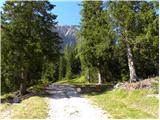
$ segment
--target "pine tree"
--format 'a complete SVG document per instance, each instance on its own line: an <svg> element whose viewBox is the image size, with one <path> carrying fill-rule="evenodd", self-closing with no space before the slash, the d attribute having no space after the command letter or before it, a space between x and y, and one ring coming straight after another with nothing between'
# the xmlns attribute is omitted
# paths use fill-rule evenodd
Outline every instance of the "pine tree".
<svg viewBox="0 0 160 120"><path fill-rule="evenodd" d="M102 72L105 61L106 63L110 58L110 54L112 50L112 47L114 44L115 37L113 32L109 23L109 17L107 13L103 10L103 2L101 1L83 1L82 5L83 7L82 11L81 12L82 17L81 30L81 34L83 38L83 48L82 53L84 57L88 67L96 67L94 68L98 70L98 76L99 82L97 83L101 84L103 82L102 77Z"/></svg>
<svg viewBox="0 0 160 120"><path fill-rule="evenodd" d="M58 79L61 80L62 80L63 76L63 71L64 67L65 63L64 65L64 60L63 56L61 56L59 62L59 74Z"/></svg>
<svg viewBox="0 0 160 120"><path fill-rule="evenodd" d="M158 58L159 54L158 49L158 29L158 15L156 12L157 8L156 4L158 4L158 2L157 1L147 2L144 1L140 3L140 9L137 15L137 16L139 23L138 27L136 28L139 28L139 32L135 38L134 43L133 51L136 57L135 58L135 62L136 66L138 66L137 70L140 76L144 78L145 78L151 75L158 75Z"/></svg>
<svg viewBox="0 0 160 120"><path fill-rule="evenodd" d="M65 46L64 53L64 55L66 63L66 76L65 76L67 80L71 79L72 77L72 70L71 65L72 61L71 60L72 58L71 49L68 44Z"/></svg>
<svg viewBox="0 0 160 120"><path fill-rule="evenodd" d="M27 86L35 77L36 75L37 80L41 78L42 67L45 62L49 61L49 63L52 61L57 60L59 52L59 42L60 42L59 38L58 33L52 31L53 28L55 28L56 22L55 23L56 16L50 12L54 7L55 6L51 4L47 1L6 1L3 8L2 17L2 34L3 32L2 41L2 54L3 58L2 63L3 64L2 68L4 75L2 75L2 82L6 80L12 81L17 80L16 82L21 84L20 85L20 90L21 94L24 94ZM32 72L30 71L35 71L34 76ZM4 45L9 44L6 46ZM7 76L9 75L10 77Z"/></svg>
<svg viewBox="0 0 160 120"><path fill-rule="evenodd" d="M137 27L136 20L136 11L138 8L139 2L120 1L115 1L117 2L110 2L109 7L110 12L113 19L114 19L115 25L116 26L115 28L117 31L117 35L118 33L119 39L121 39L122 40L126 47L128 62L129 69L130 75L130 82L138 80L138 78L136 72L135 65L132 52L131 43L133 41L135 34L134 30L136 30L136 25Z"/></svg>
<svg viewBox="0 0 160 120"><path fill-rule="evenodd" d="M83 44L84 42L82 41L84 41L82 36L81 35L81 31L80 31L76 33L77 44L76 49L77 52L76 57L80 59L81 67L80 65L81 69L81 73L82 77L84 75L86 78L87 76L87 65L85 61L84 56L82 53L82 52L84 48L83 47L84 45Z"/></svg>
<svg viewBox="0 0 160 120"><path fill-rule="evenodd" d="M158 54L158 50L154 48L158 48L158 31L158 21L157 23L158 17L156 17L156 10L154 6L153 2L139 1L117 1L115 2L110 2L109 5L110 16L112 17L114 24L115 29L117 32L118 40L122 42L126 47L127 53L129 70L130 74L130 82L132 82L138 80L137 73L136 75L136 70L138 70L138 75L142 76L142 74L148 74L147 77L149 74L146 72L150 71L149 69L153 70L155 68L151 61L152 61L151 59L154 58L153 56L157 56L157 52ZM155 70L150 74L156 73ZM147 71L143 71L147 68L148 68ZM155 59L153 61L157 61L157 58ZM135 64L136 66L138 68L135 68Z"/></svg>

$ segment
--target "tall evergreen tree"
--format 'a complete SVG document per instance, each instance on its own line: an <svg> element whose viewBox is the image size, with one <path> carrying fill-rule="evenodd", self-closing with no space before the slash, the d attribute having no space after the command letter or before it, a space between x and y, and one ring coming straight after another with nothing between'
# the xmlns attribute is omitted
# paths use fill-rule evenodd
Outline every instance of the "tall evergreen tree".
<svg viewBox="0 0 160 120"><path fill-rule="evenodd" d="M72 60L71 61L72 57L71 49L68 44L65 46L64 53L64 55L66 63L66 76L65 76L67 80L71 79L72 75L72 70L71 66Z"/></svg>
<svg viewBox="0 0 160 120"><path fill-rule="evenodd" d="M102 69L104 65L105 61L106 63L110 56L109 54L111 50L112 52L112 46L114 43L114 34L109 23L109 17L107 13L105 11L104 13L103 2L101 1L83 1L82 5L83 7L82 11L81 12L82 17L81 28L81 34L83 38L83 48L85 48L81 51L83 55L88 67L90 67L92 66L96 68L98 72L98 78L99 82L97 83L101 84L103 82L102 77Z"/></svg>
<svg viewBox="0 0 160 120"><path fill-rule="evenodd" d="M158 75L158 58L159 54L158 45L159 42L158 37L158 19L159 17L157 13L155 12L158 10L157 6L158 2L157 1L147 2L144 1L140 3L140 9L138 13L137 12L137 16L139 24L137 28L139 31L139 32L135 38L134 43L133 51L135 55L135 65L137 66L137 70L140 76L144 78L145 78L154 74L154 75Z"/></svg>
<svg viewBox="0 0 160 120"><path fill-rule="evenodd" d="M56 16L50 12L55 6L51 4L47 1L6 1L3 8L2 17L2 53L2 84L7 80L12 81L16 80L16 83L20 83L20 90L21 94L25 94L26 87L31 81L31 80L35 78L33 76L39 76L35 79L41 79L41 73L43 69L42 67L45 62L52 62L56 60L59 53L59 41L60 43L59 37L57 33L52 31L53 28L55 28L56 22L55 23ZM31 71L35 71L34 75L30 73ZM4 45L9 44L6 46Z"/></svg>
<svg viewBox="0 0 160 120"><path fill-rule="evenodd" d="M59 74L58 79L61 80L62 80L63 76L63 73L64 69L63 71L65 64L64 65L64 60L63 56L61 56L59 62Z"/></svg>
<svg viewBox="0 0 160 120"><path fill-rule="evenodd" d="M84 45L83 44L84 42L82 41L84 41L82 36L81 35L81 31L80 31L76 33L77 44L76 49L77 53L76 57L80 59L80 61L81 67L80 65L81 69L81 75L85 75L83 76L87 77L87 66L86 62L84 58L84 54L83 56L82 52L84 48L83 47Z"/></svg>
<svg viewBox="0 0 160 120"><path fill-rule="evenodd" d="M156 58L158 52L155 52L158 47L157 41L158 37L157 31L158 31L157 23L158 24L156 16L156 10L155 10L153 2L139 1L118 1L114 2L110 2L109 5L110 16L112 17L115 27L117 31L118 40L122 41L126 48L127 53L129 70L130 74L130 82L138 80L137 73L136 75L136 71L138 68L139 72L138 72L140 76L141 74L147 65L144 64L149 60L149 61L153 58L151 58L152 54ZM153 70L154 65L149 62L147 63L149 63L147 68L149 68L149 66ZM134 52L134 56L133 58L133 54ZM154 60L152 61L156 61L158 60ZM147 48L149 47L150 49ZM134 67L136 66L137 68ZM146 70L145 73L147 72Z"/></svg>
<svg viewBox="0 0 160 120"><path fill-rule="evenodd" d="M126 47L128 62L129 69L130 75L130 82L138 80L138 78L136 72L135 65L132 52L131 43L132 42L133 42L135 35L136 35L134 31L135 31L137 26L136 21L136 11L139 4L139 2L121 1L117 1L115 2L110 2L109 7L109 8L111 15L112 19L114 19L114 22L116 26L115 28L117 31L117 35L118 33L119 41L121 39L125 45Z"/></svg>

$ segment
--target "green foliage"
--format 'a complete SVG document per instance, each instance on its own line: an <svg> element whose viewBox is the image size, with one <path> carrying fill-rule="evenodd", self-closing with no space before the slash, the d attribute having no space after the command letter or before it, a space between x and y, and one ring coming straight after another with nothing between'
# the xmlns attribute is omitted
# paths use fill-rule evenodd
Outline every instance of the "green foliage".
<svg viewBox="0 0 160 120"><path fill-rule="evenodd" d="M60 48L59 43L61 43L58 33L52 30L56 27L56 15L52 14L51 11L55 6L46 1L19 1L21 2L13 1L6 1L3 7L2 16L2 52L1 56L2 64L2 81L1 83L2 93L18 90L21 84L27 87L47 81L55 82L57 79L62 80L65 76L65 79L69 80L80 74L85 77L84 79L90 82L96 82L98 78L97 73L100 72L102 80L110 82L119 80L124 81L129 80L129 72L132 72L128 68L129 63L128 58L129 53L125 52L128 45L130 47L133 61L137 75L141 78L145 78L149 76L156 76L158 73L158 58L159 54L158 49L158 16L156 12L158 8L158 2L134 1L111 1L107 2L99 1L83 1L81 5L82 7L81 14L82 16L80 30L76 35L77 41L77 46L72 46L66 45L60 58Z"/></svg>
<svg viewBox="0 0 160 120"><path fill-rule="evenodd" d="M156 6L157 2L137 1L128 2L122 1L118 1L114 2L109 2L109 13L112 17L113 25L116 30L117 33L118 43L126 45L128 44L131 48L131 53L133 53L133 58L136 70L139 77L141 77L145 78L148 76L153 75L157 75L158 73L158 22L158 16L156 13ZM116 54L120 54L121 50L120 51Z"/></svg>
<svg viewBox="0 0 160 120"><path fill-rule="evenodd" d="M107 17L109 16L102 16L106 13L103 13L103 11L102 2L100 1L92 2L94 1L84 1L82 5L83 6L82 13L82 23L81 25L82 29L81 34L83 37L83 43L82 50L81 51L84 56L85 60L93 66L99 66L98 63L102 64L99 62L103 61L103 58L107 56L107 50L110 49L111 42L112 38L111 37L114 37L109 25L109 23L107 23L108 18ZM110 38L107 37L111 36Z"/></svg>
<svg viewBox="0 0 160 120"><path fill-rule="evenodd" d="M42 84L37 84L35 85L34 85L28 88L28 92L29 91L33 93L37 93L41 92L44 88L45 86Z"/></svg>
<svg viewBox="0 0 160 120"><path fill-rule="evenodd" d="M80 68L81 66L80 70L81 68L81 73L80 73L83 77L84 75L86 79L88 74L87 71L88 67L87 66L87 62L85 60L84 56L81 51L83 51L84 48L83 47L84 42L82 41L84 41L82 35L81 37L81 32L77 32L76 35L77 42L76 51L76 58L79 58L80 62Z"/></svg>
<svg viewBox="0 0 160 120"><path fill-rule="evenodd" d="M107 2L97 1L82 1L82 9L81 13L82 17L81 22L81 28L77 36L78 41L77 50L78 54L76 55L80 58L81 64L81 70L82 70L81 74L87 77L90 69L90 76L95 76L96 70L92 71L92 69L100 70L102 78L106 81L113 81L120 80L125 81L129 79L129 72L133 73L127 66L131 63L127 60L132 60L134 66L135 64L135 70L140 78L145 78L151 75L157 75L158 73L158 16L156 13L157 6L157 2L133 1L134 2L126 1ZM131 49L130 54L127 50L128 49L127 45ZM96 77L92 78L95 79Z"/></svg>
<svg viewBox="0 0 160 120"><path fill-rule="evenodd" d="M81 45L77 48L80 50L78 50L80 57L80 58L83 63L82 65L84 66L81 68L85 70L83 71L87 71L87 69L92 69L92 67L96 69L101 72L101 76L105 79L103 72L105 72L103 70L105 65L107 66L109 61L112 59L112 56L115 43L115 35L113 31L112 27L109 21L110 21L110 18L107 11L104 11L103 2L101 1L83 1L82 4L83 8L81 12L82 18L81 26L81 30L79 34L82 36L77 38L79 38L79 43L81 43ZM94 71L91 75L93 74L95 75Z"/></svg>
<svg viewBox="0 0 160 120"><path fill-rule="evenodd" d="M67 62L66 69L66 79L68 79L68 80L72 78L71 67L71 66L70 62Z"/></svg>
<svg viewBox="0 0 160 120"><path fill-rule="evenodd" d="M64 55L66 62L66 77L65 75L66 79L70 80L68 79L71 79L72 75L71 66L71 61L72 63L71 58L72 60L71 48L67 45L69 44L67 44L64 50Z"/></svg>
<svg viewBox="0 0 160 120"><path fill-rule="evenodd" d="M38 82L44 75L48 79L53 78L53 74L54 68L52 68L55 61L57 61L59 53L59 45L60 41L58 33L52 31L53 28L55 28L56 22L55 23L56 16L50 12L55 6L51 4L47 1L6 1L3 7L2 16L2 86L2 92L6 92L13 91L20 88L18 86L23 84L24 86L29 86ZM48 67L43 68L48 62Z"/></svg>
<svg viewBox="0 0 160 120"><path fill-rule="evenodd" d="M136 60L135 58L138 73L140 73L140 77L141 76L145 78L148 76L154 75L158 75L158 58L159 54L158 49L158 17L159 17L156 13L155 9L156 9L155 3L157 4L157 2L143 2L141 4L141 10L137 16L139 17L139 21L141 26L145 26L146 27L141 27L140 32L136 37L135 39L133 51L136 56ZM138 59L139 58L141 59Z"/></svg>
<svg viewBox="0 0 160 120"><path fill-rule="evenodd" d="M68 80L64 80L58 81L55 83L61 84L65 84L78 85L83 85L87 83L86 79L85 81L85 76L80 76L82 77L78 77L74 79Z"/></svg>
<svg viewBox="0 0 160 120"><path fill-rule="evenodd" d="M52 84L50 83L52 82L47 79L42 79L38 81L39 82L34 85L30 86L27 90L30 92L34 93L38 93L44 90L44 88L50 84Z"/></svg>
<svg viewBox="0 0 160 120"><path fill-rule="evenodd" d="M65 65L63 56L61 56L59 62L59 68L58 66L59 71L58 69L59 73L58 80L62 80L63 78L64 73L64 69Z"/></svg>
<svg viewBox="0 0 160 120"><path fill-rule="evenodd" d="M98 79L98 78L97 74L94 74L98 72L97 68L96 68L92 66L93 67L89 67L87 71L86 70L85 78L88 82L92 83L96 83Z"/></svg>
<svg viewBox="0 0 160 120"><path fill-rule="evenodd" d="M6 99L11 96L12 97L14 97L14 94L12 93L8 93L4 94L1 94L0 98L2 99Z"/></svg>
<svg viewBox="0 0 160 120"><path fill-rule="evenodd" d="M55 79L55 74L57 74L56 71L56 64L52 63L53 62L49 63L51 62L47 62L44 64L43 71L41 77L42 80L54 81L53 82L57 79Z"/></svg>

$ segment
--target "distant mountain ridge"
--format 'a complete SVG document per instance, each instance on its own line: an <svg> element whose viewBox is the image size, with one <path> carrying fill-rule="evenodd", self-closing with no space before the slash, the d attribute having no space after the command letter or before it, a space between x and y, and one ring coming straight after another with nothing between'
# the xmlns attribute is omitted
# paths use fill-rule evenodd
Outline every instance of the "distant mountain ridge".
<svg viewBox="0 0 160 120"><path fill-rule="evenodd" d="M70 46L75 45L77 43L76 40L76 33L78 30L79 26L77 25L58 25L57 27L56 25L56 30L61 38L62 38L63 43L61 44L62 50L66 45L67 44Z"/></svg>

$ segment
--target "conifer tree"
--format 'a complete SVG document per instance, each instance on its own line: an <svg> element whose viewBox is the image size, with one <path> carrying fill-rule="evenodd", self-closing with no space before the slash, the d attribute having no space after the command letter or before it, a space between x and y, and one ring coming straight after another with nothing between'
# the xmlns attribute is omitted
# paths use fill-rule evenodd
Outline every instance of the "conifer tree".
<svg viewBox="0 0 160 120"><path fill-rule="evenodd" d="M139 24L137 28L137 29L139 32L135 38L134 43L133 51L136 57L135 58L135 65L138 66L137 70L140 76L144 78L151 75L158 75L158 58L159 54L158 49L158 42L159 44L158 35L158 14L155 12L158 10L157 6L158 2L156 1L146 2L144 1L140 3L140 9L138 13L137 12L137 16Z"/></svg>
<svg viewBox="0 0 160 120"><path fill-rule="evenodd" d="M52 31L53 27L54 29L56 24L55 18L56 20L56 16L50 12L55 6L51 4L47 1L6 1L3 8L2 17L2 47L2 68L2 74L3 72L2 79L2 84L7 80L12 81L16 80L16 83L19 83L20 87L20 90L21 94L24 94L27 86L37 75L36 80L41 79L41 73L43 68L42 67L44 63L54 61L58 58L59 50L59 41L60 43L59 37L57 33ZM34 76L33 74L31 71L34 71ZM9 44L6 46L4 45Z"/></svg>
<svg viewBox="0 0 160 120"><path fill-rule="evenodd" d="M64 50L64 55L66 63L66 76L65 76L67 80L71 79L72 75L72 70L71 65L72 61L71 60L72 58L71 49L68 44L67 44Z"/></svg>
<svg viewBox="0 0 160 120"><path fill-rule="evenodd" d="M133 41L135 33L133 32L136 28L136 11L136 7L138 7L138 4L139 2L120 1L115 1L117 2L110 2L109 7L110 12L112 17L114 20L116 26L115 29L117 30L118 38L122 40L126 47L128 62L129 69L130 75L130 82L138 80L138 78L136 72L135 65L134 61L131 46L131 42Z"/></svg>
<svg viewBox="0 0 160 120"><path fill-rule="evenodd" d="M64 60L63 56L61 56L59 62L59 74L58 79L61 80L62 80L63 76L63 71L65 64L64 65Z"/></svg>
<svg viewBox="0 0 160 120"><path fill-rule="evenodd" d="M158 56L154 53L159 53L153 50L157 50L153 48L158 48L157 43L157 38L158 34L157 33L158 29L157 24L158 24L156 16L156 10L154 6L153 2L139 1L117 1L115 2L110 2L109 4L109 8L110 16L111 16L113 20L114 26L117 32L118 40L121 40L122 42L126 47L126 51L128 59L128 63L130 75L130 82L137 81L138 79L136 72L137 68L139 71L139 75L140 75L144 72L146 64L145 66L145 62L150 61L153 57L151 59L151 54L154 56ZM150 65L150 67L153 71L154 64L149 64L152 62L147 62L149 63L147 69ZM157 47L152 47L155 46ZM147 58L148 60L145 59ZM153 60L156 61L158 60Z"/></svg>
<svg viewBox="0 0 160 120"><path fill-rule="evenodd" d="M108 59L109 61L109 57L112 50L112 46L114 43L114 32L113 32L109 23L109 17L107 13L103 10L103 2L101 1L83 1L82 5L83 7L82 11L81 12L82 17L81 28L81 34L83 38L83 48L85 48L81 51L83 55L86 62L87 62L87 66L91 66L98 70L98 83L100 84L103 82L102 77L102 69L104 65L105 61L106 63Z"/></svg>

